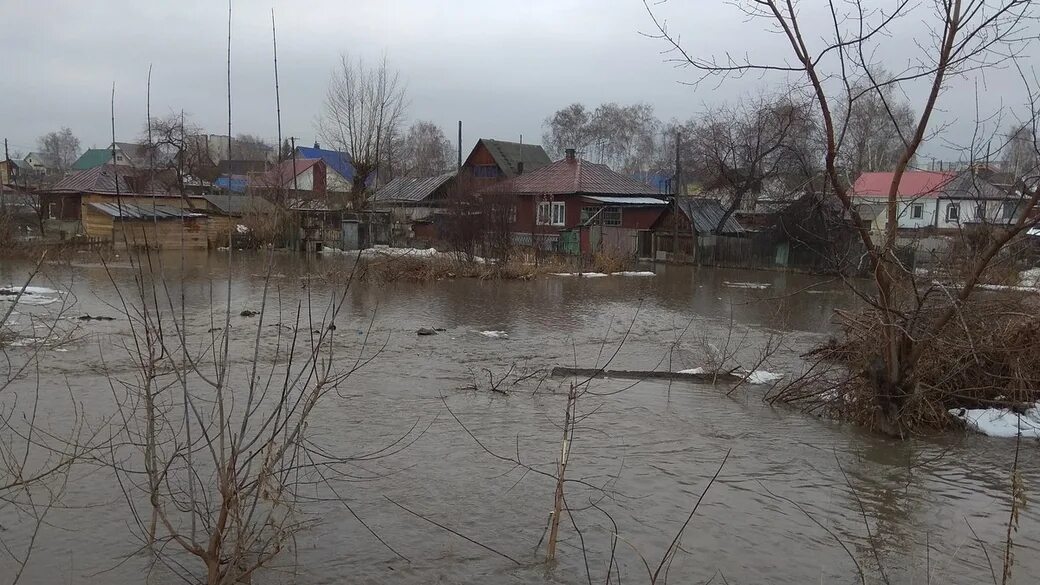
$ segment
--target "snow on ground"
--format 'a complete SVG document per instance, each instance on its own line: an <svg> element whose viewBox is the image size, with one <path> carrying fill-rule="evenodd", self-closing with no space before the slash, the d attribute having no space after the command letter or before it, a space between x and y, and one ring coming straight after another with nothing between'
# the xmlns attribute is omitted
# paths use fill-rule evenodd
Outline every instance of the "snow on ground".
<svg viewBox="0 0 1040 585"><path fill-rule="evenodd" d="M1016 437L1020 432L1023 438L1040 438L1040 402L1033 407L1029 409L1023 414L1016 413L1006 409L991 408L985 409L950 409L950 414L961 420L971 429L988 436L1010 438Z"/></svg>
<svg viewBox="0 0 1040 585"><path fill-rule="evenodd" d="M737 282L723 281L723 285L729 287L734 288L757 289L765 289L770 287L772 283L746 282Z"/></svg>
<svg viewBox="0 0 1040 585"><path fill-rule="evenodd" d="M245 225L241 224L237 224L236 229L237 233L242 234L246 234L250 232L250 229Z"/></svg>
<svg viewBox="0 0 1040 585"><path fill-rule="evenodd" d="M480 331L479 334L489 338L504 339L508 339L508 334L506 331L494 330L488 330L486 331Z"/></svg>
<svg viewBox="0 0 1040 585"><path fill-rule="evenodd" d="M397 248L379 245L370 248L362 249L360 252L362 257L382 257L397 258L406 257L429 258L442 258L452 260L457 258L456 254L445 252L441 252L433 248L419 249L421 248ZM485 263L485 259L481 257L475 256L472 260L477 263ZM356 254L358 251L343 251L337 250L329 253L345 253Z"/></svg>
<svg viewBox="0 0 1040 585"><path fill-rule="evenodd" d="M647 271L623 271L612 273L617 276L640 277L649 277L656 276L655 272Z"/></svg>
<svg viewBox="0 0 1040 585"><path fill-rule="evenodd" d="M681 370L677 373L684 374L702 374L707 373L703 367L698 367L696 368Z"/></svg>

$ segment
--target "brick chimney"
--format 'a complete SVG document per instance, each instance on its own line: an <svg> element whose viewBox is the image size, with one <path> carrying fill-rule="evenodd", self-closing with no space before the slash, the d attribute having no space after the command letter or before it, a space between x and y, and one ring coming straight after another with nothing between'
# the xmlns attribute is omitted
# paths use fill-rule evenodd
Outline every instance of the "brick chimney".
<svg viewBox="0 0 1040 585"><path fill-rule="evenodd" d="M566 160L570 161L574 161L576 157L576 150L573 148L568 148L565 150L566 156Z"/></svg>

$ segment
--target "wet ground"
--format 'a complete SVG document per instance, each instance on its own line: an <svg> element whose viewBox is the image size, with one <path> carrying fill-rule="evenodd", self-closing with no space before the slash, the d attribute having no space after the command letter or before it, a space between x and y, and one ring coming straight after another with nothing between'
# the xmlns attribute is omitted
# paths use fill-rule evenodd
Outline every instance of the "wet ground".
<svg viewBox="0 0 1040 585"><path fill-rule="evenodd" d="M642 558L654 569L728 451L730 457L690 523L667 573L671 583L811 583L859 583L858 563L871 583L992 583L984 545L1000 577L1014 441L959 435L901 443L760 402L764 385L737 389L664 381L596 380L581 402L568 475L604 489L571 487L566 498L574 513L562 523L558 565L548 570L539 549L554 494L552 481L494 458L483 449L515 456L550 472L559 449L568 382L539 374L556 365L655 370L694 368L724 353L734 365L754 366L767 339L781 346L760 368L792 376L802 367L798 355L828 335L833 309L856 306L854 297L831 279L783 273L656 266L657 277L550 278L508 282L354 283L334 331L345 361L359 354L374 358L318 409L309 429L324 449L343 454L362 453L392 442L412 428L427 429L404 450L358 467L356 478L333 485L343 501L331 499L327 485L311 488L301 509L316 525L298 536L295 560L288 554L254 582L345 583L604 583L616 524L618 569L623 583L650 583ZM124 257L105 267L85 256L70 265L49 263L34 284L69 293L35 296L36 305L19 306L15 324L23 340L7 350L15 355L41 343L41 394L69 390L92 416L103 416L113 400L108 378L133 374L122 344L130 337L113 282L132 291L135 273ZM22 583L141 583L146 557L127 557L137 546L128 531L127 507L109 470L84 466L75 472L61 508L51 512ZM350 260L275 255L269 267L261 254L236 254L230 276L232 362L241 373L251 359L257 319L239 312L260 309L266 273L271 272L266 322L289 321L299 302L319 315L349 272ZM162 271L178 299L183 291L187 326L200 334L222 323L228 282L226 254L163 257ZM1029 507L1020 515L1014 583L1033 583L1040 572L1040 513ZM1021 458L1027 491L1040 484L1037 444L1027 444ZM401 510L389 498L516 560L519 565ZM60 306L66 306L59 342L24 340L47 337L40 325ZM30 267L22 262L0 264L0 285L20 282ZM344 501L401 556L394 554L361 526ZM149 582L174 583L174 578L156 569ZM416 336L420 327L444 328L437 336ZM83 314L115 317L115 321L79 321ZM66 416L56 411L48 422L60 427ZM24 393L29 377L12 385Z"/></svg>

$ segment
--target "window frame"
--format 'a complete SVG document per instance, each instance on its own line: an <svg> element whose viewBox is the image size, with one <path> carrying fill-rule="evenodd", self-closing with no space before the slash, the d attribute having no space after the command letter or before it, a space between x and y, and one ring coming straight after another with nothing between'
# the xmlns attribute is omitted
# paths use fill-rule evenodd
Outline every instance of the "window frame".
<svg viewBox="0 0 1040 585"><path fill-rule="evenodd" d="M565 202L559 201L541 201L537 203L536 214L536 225L545 226L564 226L566 222L566 206Z"/></svg>
<svg viewBox="0 0 1040 585"><path fill-rule="evenodd" d="M910 218L916 220L923 219L924 215L924 203L911 203L910 208Z"/></svg>
<svg viewBox="0 0 1040 585"><path fill-rule="evenodd" d="M950 202L946 207L945 214L946 222L950 223L951 222L960 223L960 203Z"/></svg>
<svg viewBox="0 0 1040 585"><path fill-rule="evenodd" d="M621 227L623 220L623 214L621 206L610 206L608 207L603 207L601 216L602 220L602 225L606 227Z"/></svg>
<svg viewBox="0 0 1040 585"><path fill-rule="evenodd" d="M551 217L552 223L549 225L558 226L564 226L566 223L566 206L565 202L552 201L551 204Z"/></svg>

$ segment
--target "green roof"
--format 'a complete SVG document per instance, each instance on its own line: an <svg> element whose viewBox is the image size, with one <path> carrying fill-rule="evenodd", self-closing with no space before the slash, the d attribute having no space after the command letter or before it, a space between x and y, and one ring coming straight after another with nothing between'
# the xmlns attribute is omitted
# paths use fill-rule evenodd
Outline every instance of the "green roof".
<svg viewBox="0 0 1040 585"><path fill-rule="evenodd" d="M87 170L98 167L111 162L112 154L110 150L104 149L88 149L73 163L72 170Z"/></svg>

